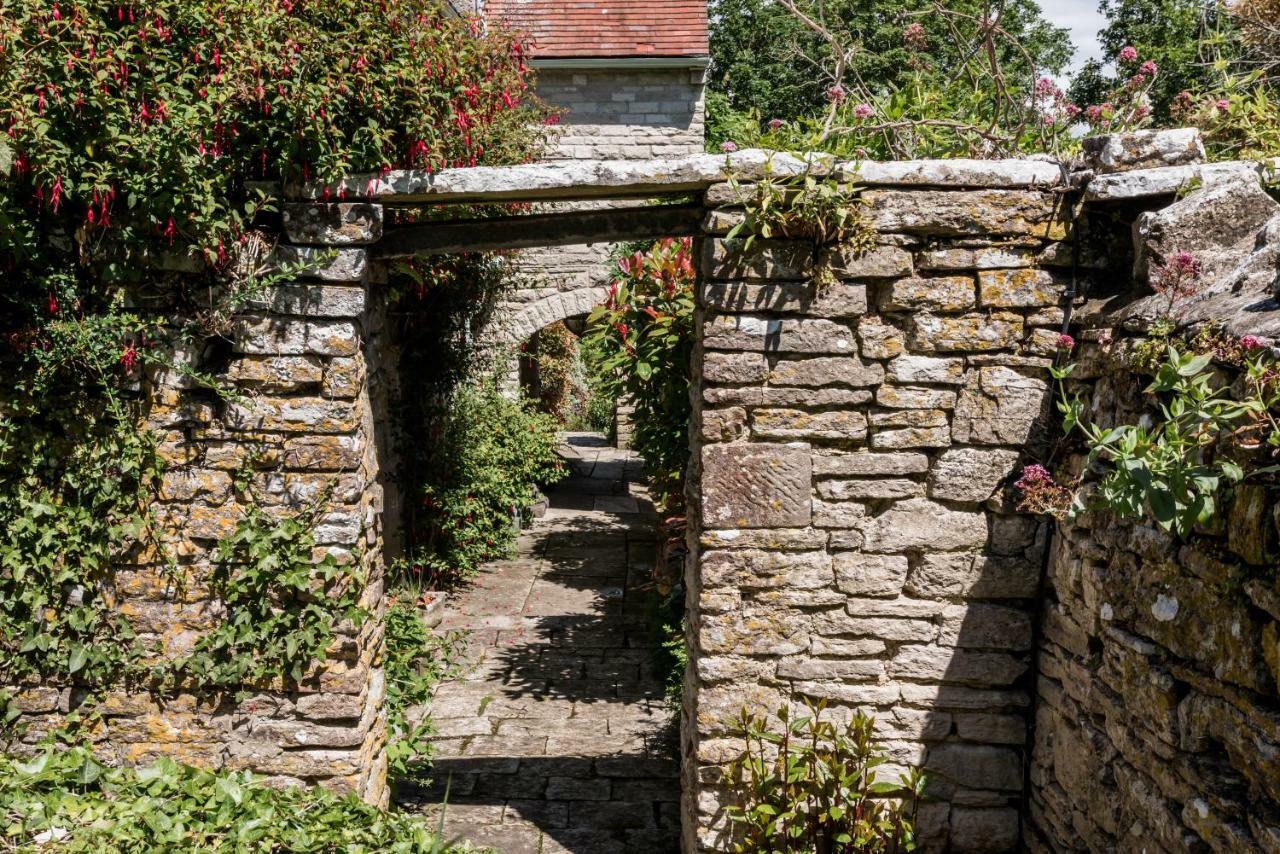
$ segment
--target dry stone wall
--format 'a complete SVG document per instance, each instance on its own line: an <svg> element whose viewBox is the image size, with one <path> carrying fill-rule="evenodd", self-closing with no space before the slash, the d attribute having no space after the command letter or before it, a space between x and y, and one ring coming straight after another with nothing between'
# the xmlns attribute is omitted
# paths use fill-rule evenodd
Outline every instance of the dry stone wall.
<svg viewBox="0 0 1280 854"><path fill-rule="evenodd" d="M365 581L361 604L373 616L361 626L341 625L327 662L312 669L299 684L246 685L223 694L188 690L151 694L143 688L107 692L93 707L102 719L89 730L97 751L110 762L140 764L164 755L202 767L253 770L279 784L317 784L377 803L386 801L384 687L381 665L381 486L375 429L384 418L367 377L378 370L377 348L366 348L381 326L380 298L369 293L363 248L341 248L310 275L280 287L237 319L233 347L218 375L240 399L223 403L178 372L161 372L146 378L140 391L151 400L145 424L158 434L166 469L155 507L164 548L187 583L175 585L159 552L151 549L116 573L112 592L143 642L171 661L191 651L199 636L225 618L225 609L207 587L217 540L233 532L243 510L232 487L234 473L247 464L254 468L253 484L269 514L292 514L334 489L315 530L316 550L357 571ZM380 208L370 205L332 205L293 209L288 231L296 246L281 250L289 258L305 258L317 251L302 244L318 242L343 247L375 240L380 230ZM73 687L16 686L14 701L25 729L18 750L29 749L82 703L86 693ZM190 352L178 356L208 370L210 359Z"/></svg>
<svg viewBox="0 0 1280 854"><path fill-rule="evenodd" d="M725 793L717 787L722 765L741 748L726 726L742 706L769 715L806 697L826 699L836 720L862 709L876 714L877 730L897 768L923 764L933 780L919 827L933 850L1005 851L1018 845L1032 683L1031 660L1038 588L1047 531L1038 520L1013 512L1007 488L1027 453L1045 446L1051 388L1047 372L1062 321L1066 276L1053 268L1067 225L1059 195L1046 187L938 188L925 176L912 188L869 190L865 208L877 233L877 247L861 256L839 249L826 259L839 281L818 289L813 283L814 248L801 242L756 241L750 249L722 237L737 219L733 210L712 211L703 248L695 476L691 479L694 557L689 566L692 648L686 708L686 849L726 851ZM996 170L999 184L1017 183L1014 173ZM713 186L709 200L729 196Z"/></svg>

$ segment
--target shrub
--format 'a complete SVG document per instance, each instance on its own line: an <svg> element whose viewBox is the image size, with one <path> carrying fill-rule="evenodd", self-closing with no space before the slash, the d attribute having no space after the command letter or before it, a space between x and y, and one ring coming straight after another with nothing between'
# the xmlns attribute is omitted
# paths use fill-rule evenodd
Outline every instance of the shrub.
<svg viewBox="0 0 1280 854"><path fill-rule="evenodd" d="M0 812L7 818L0 846L8 850L113 853L163 850L290 852L461 852L474 850L468 845L445 845L419 820L375 808L352 796L338 796L320 788L271 788L245 772L211 772L177 764L167 758L137 769L106 767L82 747L50 747L27 762L0 755Z"/></svg>
<svg viewBox="0 0 1280 854"><path fill-rule="evenodd" d="M385 614L384 627L387 725L389 738L387 747L389 773L394 779L408 773L412 761L429 757L433 728L429 718L412 719L416 712L432 698L436 685L456 672L462 637L458 633L434 634L425 627L413 602L396 599L389 604Z"/></svg>
<svg viewBox="0 0 1280 854"><path fill-rule="evenodd" d="M595 308L590 315L587 338L604 356L602 362L603 388L613 399L630 398L635 406L633 446L643 458L655 499L666 507L681 507L684 476L689 454L688 424L691 412L689 390L693 341L694 271L689 238L678 240L666 239L622 259L606 303Z"/></svg>
<svg viewBox="0 0 1280 854"><path fill-rule="evenodd" d="M502 395L493 379L462 387L432 434L421 438L424 447L423 478L410 496L413 544L407 570L418 583L435 586L457 582L474 574L482 562L508 555L514 540L514 514L535 504L534 486L554 482L563 476L563 467L556 452L558 424L552 416L537 412L529 402L509 399Z"/></svg>
<svg viewBox="0 0 1280 854"><path fill-rule="evenodd" d="M826 701L808 707L809 715L794 717L785 706L777 712L783 731L773 732L767 720L742 711L732 731L746 742L743 754L729 765L725 779L739 797L739 805L729 808L729 816L740 835L732 850L757 854L887 854L915 849L914 823L915 809L926 782L916 769L903 776L898 784L877 781L876 769L887 761L875 748L873 719L858 711L843 729L821 718Z"/></svg>

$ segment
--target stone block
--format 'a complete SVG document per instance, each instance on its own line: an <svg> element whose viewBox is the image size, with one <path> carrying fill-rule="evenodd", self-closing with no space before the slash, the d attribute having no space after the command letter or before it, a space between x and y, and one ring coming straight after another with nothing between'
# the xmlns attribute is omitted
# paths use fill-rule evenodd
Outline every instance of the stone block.
<svg viewBox="0 0 1280 854"><path fill-rule="evenodd" d="M820 636L852 636L867 637L891 643L929 643L936 639L939 630L932 621L925 619L865 617L850 614L845 611L831 611L815 615L813 622L813 631Z"/></svg>
<svg viewBox="0 0 1280 854"><path fill-rule="evenodd" d="M879 429L871 436L870 444L873 449L881 449L941 448L951 445L951 435L948 426L939 426L935 427L913 427L897 429Z"/></svg>
<svg viewBox="0 0 1280 854"><path fill-rule="evenodd" d="M1040 568L1034 561L1019 557L994 557L964 553L954 554L925 553L909 575L904 590L909 595L924 598L938 598L973 597L990 599L1033 598L1038 593Z"/></svg>
<svg viewBox="0 0 1280 854"><path fill-rule="evenodd" d="M858 659L834 659L790 658L780 662L776 669L776 678L809 681L827 680L876 681L884 676L884 664L878 660Z"/></svg>
<svg viewBox="0 0 1280 854"><path fill-rule="evenodd" d="M900 232L935 237L951 237L1032 236L1050 240L1062 240L1067 234L1067 212L1054 193L1026 190L870 190L863 194L866 212L877 230L883 232Z"/></svg>
<svg viewBox="0 0 1280 854"><path fill-rule="evenodd" d="M883 293L879 306L882 311L920 311L961 312L976 306L974 280L967 276L949 276L951 277L909 278L897 280Z"/></svg>
<svg viewBox="0 0 1280 854"><path fill-rule="evenodd" d="M947 413L943 410L931 409L899 409L901 410L874 411L869 414L869 420L872 427L877 429L901 427L924 428L945 427L948 423Z"/></svg>
<svg viewBox="0 0 1280 854"><path fill-rule="evenodd" d="M335 318L359 318L366 311L367 297L365 286L359 284L339 285L281 284L270 289L261 300L250 304L257 310L267 310L276 315L289 316Z"/></svg>
<svg viewBox="0 0 1280 854"><path fill-rule="evenodd" d="M1020 315L1009 313L999 313L988 315L968 315L956 317L941 317L925 313L912 315L908 343L911 348L924 353L943 352L981 352L1015 348L1021 340L1024 323Z"/></svg>
<svg viewBox="0 0 1280 854"><path fill-rule="evenodd" d="M268 393L284 393L297 392L322 381L322 360L316 356L246 356L232 361L227 374L229 380L238 385Z"/></svg>
<svg viewBox="0 0 1280 854"><path fill-rule="evenodd" d="M711 445L702 449L701 511L704 524L712 528L807 527L810 521L811 455L806 448L767 445Z"/></svg>
<svg viewBox="0 0 1280 854"><path fill-rule="evenodd" d="M1032 627L1029 613L1022 609L979 603L967 603L948 606L943 612L942 628L938 643L943 646L1020 651L1030 650L1032 639Z"/></svg>
<svg viewBox="0 0 1280 854"><path fill-rule="evenodd" d="M1082 140L1086 164L1100 174L1106 174L1139 169L1185 165L1205 162L1206 155L1199 130L1195 128L1143 130L1103 135Z"/></svg>
<svg viewBox="0 0 1280 854"><path fill-rule="evenodd" d="M835 554L833 560L837 589L850 595L880 597L896 597L900 595L908 570L908 559L903 556L870 555L846 552Z"/></svg>
<svg viewBox="0 0 1280 854"><path fill-rule="evenodd" d="M228 406L225 420L229 429L240 431L276 431L290 433L297 432L319 434L348 433L355 430L358 421L355 409L350 402L299 398L268 398L262 397L243 404L233 403Z"/></svg>
<svg viewBox="0 0 1280 854"><path fill-rule="evenodd" d="M321 392L322 396L332 399L353 399L358 397L364 386L365 374L365 365L362 358L355 357L351 358L330 358L325 366Z"/></svg>
<svg viewBox="0 0 1280 854"><path fill-rule="evenodd" d="M1018 715L980 714L958 714L954 716L959 737L965 740L988 744L1007 744L1017 746L1025 745L1027 728L1025 718Z"/></svg>
<svg viewBox="0 0 1280 854"><path fill-rule="evenodd" d="M704 530L699 540L704 548L758 549L771 550L812 550L824 548L827 543L828 535L826 531L814 529L747 530L726 529L722 530Z"/></svg>
<svg viewBox="0 0 1280 854"><path fill-rule="evenodd" d="M958 385L964 383L964 360L960 358L946 358L912 355L900 355L889 363L887 369L887 377L889 381L906 384L915 383Z"/></svg>
<svg viewBox="0 0 1280 854"><path fill-rule="evenodd" d="M1003 268L1019 268L1035 266L1038 260L1036 246L1012 244L975 248L950 247L928 251L920 254L917 264L923 270L951 271L956 270L985 270Z"/></svg>
<svg viewBox="0 0 1280 854"><path fill-rule="evenodd" d="M707 551L702 554L701 565L702 583L708 587L775 588L784 586L797 589L813 589L829 586L833 580L832 559L826 552L785 552L757 550L736 550L732 551Z"/></svg>
<svg viewBox="0 0 1280 854"><path fill-rule="evenodd" d="M703 288L703 303L714 310L729 313L758 313L762 312L807 314L822 317L845 317L865 314L867 310L866 286L861 284L837 283L818 288L814 283L796 282L773 282L762 284L739 282L707 282Z"/></svg>
<svg viewBox="0 0 1280 854"><path fill-rule="evenodd" d="M884 379L884 368L875 363L866 363L854 356L846 357L824 357L779 361L769 374L768 381L771 385L808 387L838 385L854 387L863 387L877 385Z"/></svg>
<svg viewBox="0 0 1280 854"><path fill-rule="evenodd" d="M812 503L813 524L820 527L838 529L852 529L860 525L867 515L866 506L855 502L826 502L815 498ZM857 548L861 546L861 541L849 547Z"/></svg>
<svg viewBox="0 0 1280 854"><path fill-rule="evenodd" d="M923 486L920 482L898 478L868 478L855 480L827 480L819 482L817 492L822 499L838 501L853 500L884 500L913 497L922 494Z"/></svg>
<svg viewBox="0 0 1280 854"><path fill-rule="evenodd" d="M765 356L761 353L721 353L711 352L704 355L702 370L702 378L708 382L732 384L741 384L762 382L768 374L768 364Z"/></svg>
<svg viewBox="0 0 1280 854"><path fill-rule="evenodd" d="M842 387L786 387L782 388L770 387L761 389L758 404L769 407L790 408L794 407L805 408L853 407L860 406L872 400L872 392L864 389L853 389Z"/></svg>
<svg viewBox="0 0 1280 854"><path fill-rule="evenodd" d="M745 240L712 238L704 241L703 271L709 278L718 280L755 279L807 280L812 275L814 256L814 244L804 241L770 240L757 239L747 249Z"/></svg>
<svg viewBox="0 0 1280 854"><path fill-rule="evenodd" d="M381 205L358 202L354 203L288 203L282 206L281 217L287 238L293 243L335 246L371 244L377 242L382 236L383 210Z"/></svg>
<svg viewBox="0 0 1280 854"><path fill-rule="evenodd" d="M929 482L929 497L942 500L966 502L983 502L992 496L999 485L1014 473L1021 454L1014 449L966 448L950 448L939 456L930 473Z"/></svg>
<svg viewBox="0 0 1280 854"><path fill-rule="evenodd" d="M716 315L704 323L703 344L710 349L768 352L829 354L856 354L856 341L849 327L824 319L773 319L747 315Z"/></svg>
<svg viewBox="0 0 1280 854"><path fill-rule="evenodd" d="M865 439L867 432L866 416L859 412L846 410L814 413L791 409L756 409L752 415L752 436L768 439L814 439L855 441Z"/></svg>
<svg viewBox="0 0 1280 854"><path fill-rule="evenodd" d="M910 253L900 247L894 246L882 245L861 253L855 253L847 247L841 247L828 251L824 259L829 268L839 279L877 279L896 278L910 275L912 271L912 261Z"/></svg>
<svg viewBox="0 0 1280 854"><path fill-rule="evenodd" d="M359 349L359 340L354 324L343 321L286 319L270 317L249 317L238 319L235 325L235 347L237 352L258 355L292 355L353 356Z"/></svg>
<svg viewBox="0 0 1280 854"><path fill-rule="evenodd" d="M367 271L367 252L363 249L334 249L326 247L292 246L281 244L276 247L272 260L279 269L291 271L293 275L325 281L358 282L363 280Z"/></svg>
<svg viewBox="0 0 1280 854"><path fill-rule="evenodd" d="M867 317L859 320L857 330L858 338L861 344L861 352L864 358L875 359L890 359L900 355L905 350L905 335L901 330L874 317Z"/></svg>
<svg viewBox="0 0 1280 854"><path fill-rule="evenodd" d="M704 442L731 442L745 435L747 428L747 418L746 409L736 407L727 409L703 409L700 435Z"/></svg>
<svg viewBox="0 0 1280 854"><path fill-rule="evenodd" d="M957 648L934 646L903 646L888 664L890 678L917 681L935 681L982 686L1000 687L1012 684L1028 669L1028 663L1010 654L991 652L974 652Z"/></svg>
<svg viewBox="0 0 1280 854"><path fill-rule="evenodd" d="M290 438L283 448L283 463L286 469L317 471L347 471L359 468L362 458L362 443L354 436L308 436L304 435Z"/></svg>
<svg viewBox="0 0 1280 854"><path fill-rule="evenodd" d="M986 366L970 372L957 404L953 425L953 437L958 443L1024 446L1036 443L1043 434L1049 414L1050 386L1046 380L1026 376L1011 368L1000 366Z"/></svg>
<svg viewBox="0 0 1280 854"><path fill-rule="evenodd" d="M820 477L885 476L916 474L926 472L929 466L928 456L922 453L905 452L895 453L856 452L843 454L835 453L814 454L812 461L813 474Z"/></svg>
<svg viewBox="0 0 1280 854"><path fill-rule="evenodd" d="M886 385L879 386L876 392L876 401L879 406L900 409L953 409L958 398L954 390L921 387Z"/></svg>
<svg viewBox="0 0 1280 854"><path fill-rule="evenodd" d="M985 270L978 273L979 303L984 307L1007 308L1036 308L1059 305L1067 288L1067 284L1058 282L1051 272L1038 269Z"/></svg>
<svg viewBox="0 0 1280 854"><path fill-rule="evenodd" d="M1000 854L1019 850L1021 838L1021 825L1018 810L1006 807L981 809L953 805L950 815L950 849L960 854Z"/></svg>

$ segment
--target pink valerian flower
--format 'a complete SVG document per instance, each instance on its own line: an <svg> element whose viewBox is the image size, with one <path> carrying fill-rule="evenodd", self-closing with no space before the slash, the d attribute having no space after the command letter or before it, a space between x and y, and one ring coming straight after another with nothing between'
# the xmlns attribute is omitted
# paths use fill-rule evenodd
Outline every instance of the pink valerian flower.
<svg viewBox="0 0 1280 854"><path fill-rule="evenodd" d="M1081 108L1077 105L1073 103L1070 103L1065 106L1065 113L1068 118L1074 118L1081 113Z"/></svg>
<svg viewBox="0 0 1280 854"><path fill-rule="evenodd" d="M870 117L874 111L871 105L866 103L861 103L856 106L855 107L853 112L856 119L863 120Z"/></svg>
<svg viewBox="0 0 1280 854"><path fill-rule="evenodd" d="M1201 264L1191 252L1179 251L1173 254L1166 263L1152 269L1151 284L1155 292L1166 297L1166 315L1171 314L1176 302L1194 295L1198 289L1201 272Z"/></svg>
<svg viewBox="0 0 1280 854"><path fill-rule="evenodd" d="M923 25L918 22L913 22L903 29L903 39L906 46L914 50L923 50L927 48L928 44L927 34Z"/></svg>
<svg viewBox="0 0 1280 854"><path fill-rule="evenodd" d="M1074 348L1076 343L1074 338L1070 335L1065 333L1059 335L1056 340L1057 348L1065 350L1070 350Z"/></svg>
<svg viewBox="0 0 1280 854"><path fill-rule="evenodd" d="M1119 53L1118 57L1121 61L1128 62L1136 61L1138 57L1138 53L1135 47L1131 46L1125 46Z"/></svg>
<svg viewBox="0 0 1280 854"><path fill-rule="evenodd" d="M838 104L843 103L847 98L847 93L843 87L837 83L828 87L826 91L826 96L829 101Z"/></svg>
<svg viewBox="0 0 1280 854"><path fill-rule="evenodd" d="M726 153L732 153L738 150L737 144L731 140L726 140L720 146L722 151Z"/></svg>
<svg viewBox="0 0 1280 854"><path fill-rule="evenodd" d="M1239 341L1240 346L1246 350L1253 350L1262 349L1265 345L1257 338L1251 335L1242 337Z"/></svg>
<svg viewBox="0 0 1280 854"><path fill-rule="evenodd" d="M1053 80L1047 77L1040 77L1035 84L1035 91L1036 95L1044 97L1053 97L1061 93L1058 87L1054 84Z"/></svg>
<svg viewBox="0 0 1280 854"><path fill-rule="evenodd" d="M1127 85L1131 90L1135 90L1139 89L1147 83L1147 77L1140 73L1133 76L1127 81Z"/></svg>
<svg viewBox="0 0 1280 854"><path fill-rule="evenodd" d="M1216 108L1221 111L1225 111L1229 110L1230 104L1228 99L1223 98L1218 100L1214 103Z"/></svg>
<svg viewBox="0 0 1280 854"><path fill-rule="evenodd" d="M1140 72L1151 77L1155 77L1158 72L1158 66L1153 60L1147 60L1140 65Z"/></svg>
<svg viewBox="0 0 1280 854"><path fill-rule="evenodd" d="M777 130L784 125L784 121L778 118L773 118L768 123L768 127L772 130Z"/></svg>
<svg viewBox="0 0 1280 854"><path fill-rule="evenodd" d="M1020 511L1036 514L1045 514L1060 519L1066 517L1071 506L1073 497L1070 489L1057 483L1049 471L1041 465L1033 464L1024 467L1021 478L1013 485L1023 494L1017 506Z"/></svg>

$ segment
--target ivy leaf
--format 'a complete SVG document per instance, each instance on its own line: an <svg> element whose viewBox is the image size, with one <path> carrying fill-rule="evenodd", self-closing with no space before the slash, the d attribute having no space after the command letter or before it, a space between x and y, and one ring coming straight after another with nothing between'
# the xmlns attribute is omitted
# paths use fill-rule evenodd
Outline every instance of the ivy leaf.
<svg viewBox="0 0 1280 854"><path fill-rule="evenodd" d="M73 644L68 661L68 673L73 674L82 669L88 661L88 653L84 646L79 644Z"/></svg>

